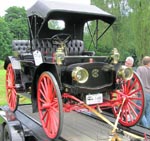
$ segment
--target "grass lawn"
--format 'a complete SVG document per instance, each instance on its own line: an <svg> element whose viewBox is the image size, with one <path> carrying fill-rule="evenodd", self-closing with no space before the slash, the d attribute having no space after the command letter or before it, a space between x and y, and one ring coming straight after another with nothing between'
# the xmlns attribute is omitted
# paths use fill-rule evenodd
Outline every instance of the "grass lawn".
<svg viewBox="0 0 150 141"><path fill-rule="evenodd" d="M3 105L7 104L6 103L6 99L5 86L5 72L6 72L3 68L3 61L0 61L0 106Z"/></svg>
<svg viewBox="0 0 150 141"><path fill-rule="evenodd" d="M6 70L3 69L3 61L0 60L0 106L5 105L7 104L6 97L5 82L5 78ZM31 100L23 97L19 99L19 103L22 104L32 103L31 102Z"/></svg>

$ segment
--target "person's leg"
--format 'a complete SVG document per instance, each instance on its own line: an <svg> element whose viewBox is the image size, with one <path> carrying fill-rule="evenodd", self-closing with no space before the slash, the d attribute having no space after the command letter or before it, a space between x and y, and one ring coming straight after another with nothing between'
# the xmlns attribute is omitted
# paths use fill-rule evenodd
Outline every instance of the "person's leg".
<svg viewBox="0 0 150 141"><path fill-rule="evenodd" d="M147 120L148 128L150 128L150 94L146 94L146 105L145 112L145 116Z"/></svg>
<svg viewBox="0 0 150 141"><path fill-rule="evenodd" d="M146 115L143 115L140 121L140 124L144 127L148 128L148 122L145 116Z"/></svg>

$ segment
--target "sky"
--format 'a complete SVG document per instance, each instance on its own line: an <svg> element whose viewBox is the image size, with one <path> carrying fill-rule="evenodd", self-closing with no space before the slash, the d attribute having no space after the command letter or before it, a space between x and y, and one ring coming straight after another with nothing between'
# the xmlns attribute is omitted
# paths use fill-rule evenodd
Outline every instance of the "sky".
<svg viewBox="0 0 150 141"><path fill-rule="evenodd" d="M21 7L25 7L25 9L27 9L31 7L37 0L4 0L0 5L0 16L4 16L5 13L5 9L6 10L10 7L14 6ZM90 0L50 0L53 1L59 1L64 2L62 1L66 2L85 4L90 4Z"/></svg>

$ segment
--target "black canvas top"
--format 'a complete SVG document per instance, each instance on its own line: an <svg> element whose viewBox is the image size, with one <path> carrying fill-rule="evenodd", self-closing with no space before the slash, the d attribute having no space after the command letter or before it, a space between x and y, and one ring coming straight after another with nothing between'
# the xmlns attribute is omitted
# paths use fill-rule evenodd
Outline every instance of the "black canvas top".
<svg viewBox="0 0 150 141"><path fill-rule="evenodd" d="M84 17L84 15L92 17L93 16L97 18L97 19L99 18L106 22L110 24L114 22L115 21L115 17L109 13L93 5L89 5L77 4L69 3L57 2L45 0L38 0L32 7L27 10L27 16L29 17L35 15L44 19L50 16L56 15L55 13L60 13L62 12L67 14L68 15L72 13L80 15L81 13L82 17L83 19ZM59 14L60 18L63 17L61 16L63 15ZM57 18L59 18L58 15L57 16Z"/></svg>

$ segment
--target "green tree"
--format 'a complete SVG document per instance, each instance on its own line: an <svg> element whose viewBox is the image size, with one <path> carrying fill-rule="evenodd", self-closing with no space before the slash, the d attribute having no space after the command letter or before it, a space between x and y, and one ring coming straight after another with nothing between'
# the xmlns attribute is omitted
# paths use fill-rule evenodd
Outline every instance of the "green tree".
<svg viewBox="0 0 150 141"><path fill-rule="evenodd" d="M97 6L105 11L106 11L117 17L117 20L112 26L105 34L101 41L99 43L99 49L98 51L100 55L102 54L106 55L106 54L110 53L110 52L113 48L117 48L120 49L119 46L120 38L119 40L120 36L120 31L119 33L120 28L119 23L120 25L120 9L119 0L100 0L102 1L96 0L92 0L92 4L93 4Z"/></svg>
<svg viewBox="0 0 150 141"><path fill-rule="evenodd" d="M7 56L11 54L11 45L10 47L12 40L13 36L12 35L10 32L7 22L5 22L5 21L1 16L0 18L0 59L2 59L2 60Z"/></svg>
<svg viewBox="0 0 150 141"><path fill-rule="evenodd" d="M137 0L139 1L133 0L129 0L130 7L132 7L133 11L130 15L129 19L131 24L133 37L133 42L135 46L134 47L139 60L141 60L142 57L146 55L150 55L150 48L149 50L150 44L149 40L150 38L150 19L150 1L146 0Z"/></svg>
<svg viewBox="0 0 150 141"><path fill-rule="evenodd" d="M110 13L111 13L116 16L117 20L116 21L112 27L114 32L110 33L108 37L112 36L112 40L109 38L106 38L107 44L107 46L116 47L118 48L121 54L122 61L126 56L132 55L130 56L136 56L137 60L140 61L142 57L146 55L150 55L150 48L149 50L150 44L150 40L149 42L150 36L150 27L149 29L150 23L150 1L148 0L100 0L102 1L96 0L92 0L92 4L95 4L99 7ZM105 44L105 42L102 43Z"/></svg>
<svg viewBox="0 0 150 141"><path fill-rule="evenodd" d="M26 12L24 7L21 8L19 7L14 6L9 8L6 10L5 19L6 23L7 22L10 29L10 31L13 35L13 38L16 39L28 39L28 34L29 36L28 30L28 26L27 21Z"/></svg>

